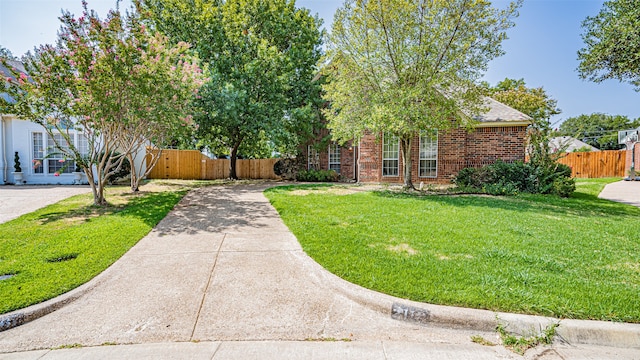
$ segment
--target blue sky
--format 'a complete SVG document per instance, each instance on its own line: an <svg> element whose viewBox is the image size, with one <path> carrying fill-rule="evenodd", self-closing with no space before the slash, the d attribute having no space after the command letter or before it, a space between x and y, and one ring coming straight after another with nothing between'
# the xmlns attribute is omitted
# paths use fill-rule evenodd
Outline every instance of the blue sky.
<svg viewBox="0 0 640 360"><path fill-rule="evenodd" d="M597 14L603 4L603 0L525 0L515 27L509 30L509 39L502 44L507 54L493 61L484 79L493 84L505 78L524 78L528 86L544 88L558 103L563 112L551 120L557 126L564 118L596 112L625 115L632 119L640 117L640 93L635 92L630 85L611 80L600 84L593 83L579 79L576 70L578 64L577 52L583 45L580 35L582 31L580 24L586 16ZM68 9L77 14L81 12L81 0L0 0L0 44L19 56L37 45L54 42L59 25L58 17L61 9ZM324 19L325 25L329 29L336 9L342 4L343 0L296 0L298 6L307 8ZM97 10L100 15L105 15L108 9L115 6L115 0L88 0L90 8ZM504 8L508 0L494 0L495 6ZM121 7L128 7L130 0L122 1Z"/></svg>

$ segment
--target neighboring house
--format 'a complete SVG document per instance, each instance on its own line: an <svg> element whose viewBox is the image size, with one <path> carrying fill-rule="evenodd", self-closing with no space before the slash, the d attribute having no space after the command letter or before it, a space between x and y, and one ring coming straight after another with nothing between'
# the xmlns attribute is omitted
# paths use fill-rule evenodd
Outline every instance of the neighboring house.
<svg viewBox="0 0 640 360"><path fill-rule="evenodd" d="M564 150L564 152L587 151L600 151L599 149L579 140L569 136L561 136L550 139L549 144L550 149L554 152Z"/></svg>
<svg viewBox="0 0 640 360"><path fill-rule="evenodd" d="M14 172L14 154L18 151L24 180L28 184L74 184L74 178L72 173L75 169L75 163L65 163L63 157L56 154L54 138L50 137L42 126L32 122L19 119L12 115L1 114L0 146L0 169L2 173L3 184L15 184ZM73 141L80 151L87 153L87 138L80 132L70 130ZM63 142L62 135L54 134L59 142Z"/></svg>
<svg viewBox="0 0 640 360"><path fill-rule="evenodd" d="M460 170L466 167L480 167L500 160L511 162L525 159L525 144L527 128L532 122L530 117L508 106L490 98L485 98L489 109L487 113L474 117L477 121L475 128L469 131L463 127L440 131L425 131L414 138L412 153L412 174L414 183L449 183ZM331 143L326 149L317 149L316 142L308 143L302 150L307 162L307 168L326 169L334 169L345 179L363 182L403 183L403 165L398 137L382 134L366 133L355 147L350 143L343 148ZM329 132L325 130L319 132L317 139L325 137Z"/></svg>
<svg viewBox="0 0 640 360"><path fill-rule="evenodd" d="M14 154L18 151L22 170L24 184L74 184L74 177L75 163L65 163L62 156L58 155L55 147L54 140L40 124L21 119L11 114L0 114L0 184L15 184L14 169ZM73 143L81 153L85 154L89 151L87 137L80 131L69 129L68 131ZM0 63L0 76L7 77L11 73ZM9 65L24 71L20 62L8 61ZM144 161L145 153L135 156L135 162L140 163ZM63 143L64 140L60 134L54 134L59 143ZM6 93L0 93L4 99L11 100Z"/></svg>

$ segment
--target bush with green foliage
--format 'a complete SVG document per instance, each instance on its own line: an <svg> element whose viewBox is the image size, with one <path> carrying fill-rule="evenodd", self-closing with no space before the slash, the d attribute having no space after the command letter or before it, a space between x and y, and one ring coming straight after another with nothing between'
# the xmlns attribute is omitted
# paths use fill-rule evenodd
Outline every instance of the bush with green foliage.
<svg viewBox="0 0 640 360"><path fill-rule="evenodd" d="M296 178L298 181L313 182L337 182L339 179L339 174L333 170L320 170L310 169L308 170L303 170L299 171Z"/></svg>
<svg viewBox="0 0 640 360"><path fill-rule="evenodd" d="M281 177L285 180L293 180L297 178L298 169L300 166L298 158L282 158L275 163L273 169L275 174Z"/></svg>
<svg viewBox="0 0 640 360"><path fill-rule="evenodd" d="M555 163L549 166L537 166L519 161L509 163L499 160L493 164L478 168L466 168L461 170L453 181L458 187L474 189L493 195L514 195L524 192L528 193L551 194L567 197L575 190L575 182L571 177L571 168L567 165Z"/></svg>
<svg viewBox="0 0 640 360"><path fill-rule="evenodd" d="M14 169L16 173L18 173L22 172L20 160L19 155L19 154L16 150L14 158Z"/></svg>

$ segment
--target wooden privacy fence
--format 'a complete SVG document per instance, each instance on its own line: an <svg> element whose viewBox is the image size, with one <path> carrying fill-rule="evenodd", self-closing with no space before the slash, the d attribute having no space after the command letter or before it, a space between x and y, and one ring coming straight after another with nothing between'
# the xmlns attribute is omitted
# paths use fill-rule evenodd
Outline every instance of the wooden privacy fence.
<svg viewBox="0 0 640 360"><path fill-rule="evenodd" d="M579 178L624 177L626 169L625 163L626 150L609 150L607 151L585 152L578 152L568 153L566 157L559 159L558 162L572 167L572 176Z"/></svg>
<svg viewBox="0 0 640 360"><path fill-rule="evenodd" d="M196 150L163 150L160 158L157 163L148 176L148 178L155 179L209 180L229 178L229 172L230 160L226 159L211 159ZM237 160L236 165L236 172L239 178L244 179L278 179L273 170L273 166L278 159L253 159L249 160ZM147 165L151 160L151 154L148 153L156 150L148 149L147 160Z"/></svg>

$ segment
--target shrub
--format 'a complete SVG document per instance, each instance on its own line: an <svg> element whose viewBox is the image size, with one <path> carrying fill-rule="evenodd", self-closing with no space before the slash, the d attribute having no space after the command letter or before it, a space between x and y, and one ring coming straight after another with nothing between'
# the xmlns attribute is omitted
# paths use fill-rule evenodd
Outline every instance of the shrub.
<svg viewBox="0 0 640 360"><path fill-rule="evenodd" d="M19 173L22 172L20 160L19 155L19 154L16 150L14 158L14 168L15 172Z"/></svg>
<svg viewBox="0 0 640 360"><path fill-rule="evenodd" d="M498 183L493 183L487 184L482 188L485 193L492 195L517 195L519 192L519 190L515 184L510 182L500 182Z"/></svg>
<svg viewBox="0 0 640 360"><path fill-rule="evenodd" d="M454 183L459 187L464 188L482 188L484 184L491 183L495 182L495 174L493 168L486 166L481 168L466 168L462 169L454 179Z"/></svg>
<svg viewBox="0 0 640 360"><path fill-rule="evenodd" d="M572 178L562 177L554 180L552 189L553 189L552 193L559 196L564 197L568 197L576 190L575 179Z"/></svg>
<svg viewBox="0 0 640 360"><path fill-rule="evenodd" d="M298 172L297 177L297 181L316 182L335 182L339 180L339 175L335 171L331 170L320 170L311 169L307 170L302 170Z"/></svg>
<svg viewBox="0 0 640 360"><path fill-rule="evenodd" d="M499 160L493 164L485 166L479 169L471 168L462 169L454 179L454 183L461 188L474 188L491 195L515 195L522 192L546 194L554 194L565 197L569 197L575 189L575 182L571 177L571 168L566 165L553 163L549 165L535 165L518 161L509 164Z"/></svg>
<svg viewBox="0 0 640 360"><path fill-rule="evenodd" d="M277 161L274 165L274 172L277 176L281 176L284 180L292 180L296 179L299 165L297 160L294 158L284 158Z"/></svg>
<svg viewBox="0 0 640 360"><path fill-rule="evenodd" d="M455 177L453 181L455 185L462 188L467 187L476 187L476 184L474 180L477 172L476 168L469 167L461 169Z"/></svg>

